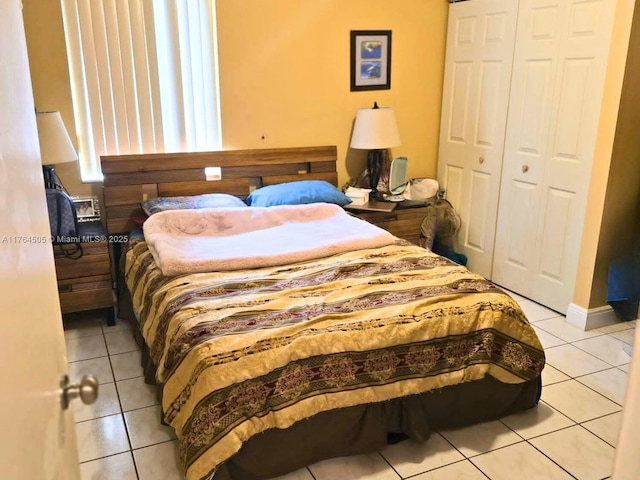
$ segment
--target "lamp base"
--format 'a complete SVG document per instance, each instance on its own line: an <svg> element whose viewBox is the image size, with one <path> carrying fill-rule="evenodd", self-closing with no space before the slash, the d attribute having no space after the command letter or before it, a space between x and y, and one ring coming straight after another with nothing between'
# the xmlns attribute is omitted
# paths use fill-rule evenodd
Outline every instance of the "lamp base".
<svg viewBox="0 0 640 480"><path fill-rule="evenodd" d="M369 201L372 202L380 202L385 201L382 195L379 191L373 191L369 193Z"/></svg>
<svg viewBox="0 0 640 480"><path fill-rule="evenodd" d="M375 149L373 150L369 150L367 158L367 167L369 175L369 186L371 190L369 197L369 201L378 201L382 200L382 196L378 191L378 186L384 165L384 150L380 149Z"/></svg>

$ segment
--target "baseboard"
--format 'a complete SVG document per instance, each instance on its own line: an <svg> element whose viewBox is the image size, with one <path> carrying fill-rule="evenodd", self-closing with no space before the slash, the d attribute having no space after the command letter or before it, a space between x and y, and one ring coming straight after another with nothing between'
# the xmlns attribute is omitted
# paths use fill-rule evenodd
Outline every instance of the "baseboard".
<svg viewBox="0 0 640 480"><path fill-rule="evenodd" d="M575 304L571 303L568 308L566 318L567 322L584 330L589 330L609 325L615 324L620 322L614 310L609 305L590 309L586 309Z"/></svg>

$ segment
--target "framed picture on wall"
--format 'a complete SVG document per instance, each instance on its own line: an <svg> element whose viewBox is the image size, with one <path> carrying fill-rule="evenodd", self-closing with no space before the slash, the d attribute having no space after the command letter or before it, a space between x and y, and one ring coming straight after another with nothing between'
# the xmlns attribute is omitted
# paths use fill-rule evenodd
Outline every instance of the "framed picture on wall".
<svg viewBox="0 0 640 480"><path fill-rule="evenodd" d="M369 31L350 31L350 38L351 64L350 68L351 86L351 91L370 90L379 90L390 89L391 59L391 30Z"/></svg>

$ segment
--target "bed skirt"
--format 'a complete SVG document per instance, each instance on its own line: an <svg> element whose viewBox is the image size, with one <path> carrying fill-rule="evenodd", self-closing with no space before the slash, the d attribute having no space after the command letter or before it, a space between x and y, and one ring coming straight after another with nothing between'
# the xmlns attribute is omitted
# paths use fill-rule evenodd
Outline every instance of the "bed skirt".
<svg viewBox="0 0 640 480"><path fill-rule="evenodd" d="M218 469L213 480L263 480L287 473L328 458L373 452L382 449L386 444L409 438L419 441L426 441L432 432L442 429L462 426L497 419L505 415L536 406L540 396L540 377L525 383L506 385L488 377L482 380L466 383L419 395L415 395L384 402L363 405L320 413L311 418L298 422L286 430L272 429L254 437L244 444L240 451Z"/></svg>

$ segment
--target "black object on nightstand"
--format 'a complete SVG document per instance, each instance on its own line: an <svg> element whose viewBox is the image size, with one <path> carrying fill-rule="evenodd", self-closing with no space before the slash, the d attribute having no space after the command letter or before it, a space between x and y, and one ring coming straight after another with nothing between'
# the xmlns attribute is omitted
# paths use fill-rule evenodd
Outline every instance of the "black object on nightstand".
<svg viewBox="0 0 640 480"><path fill-rule="evenodd" d="M79 223L79 238L69 239L68 245L64 243L54 246L56 270L61 309L63 314L98 309L109 309L107 322L109 326L115 325L115 316L113 294L113 285L108 241L100 221ZM82 251L82 255L65 255L69 250L73 250L74 245L79 245Z"/></svg>

